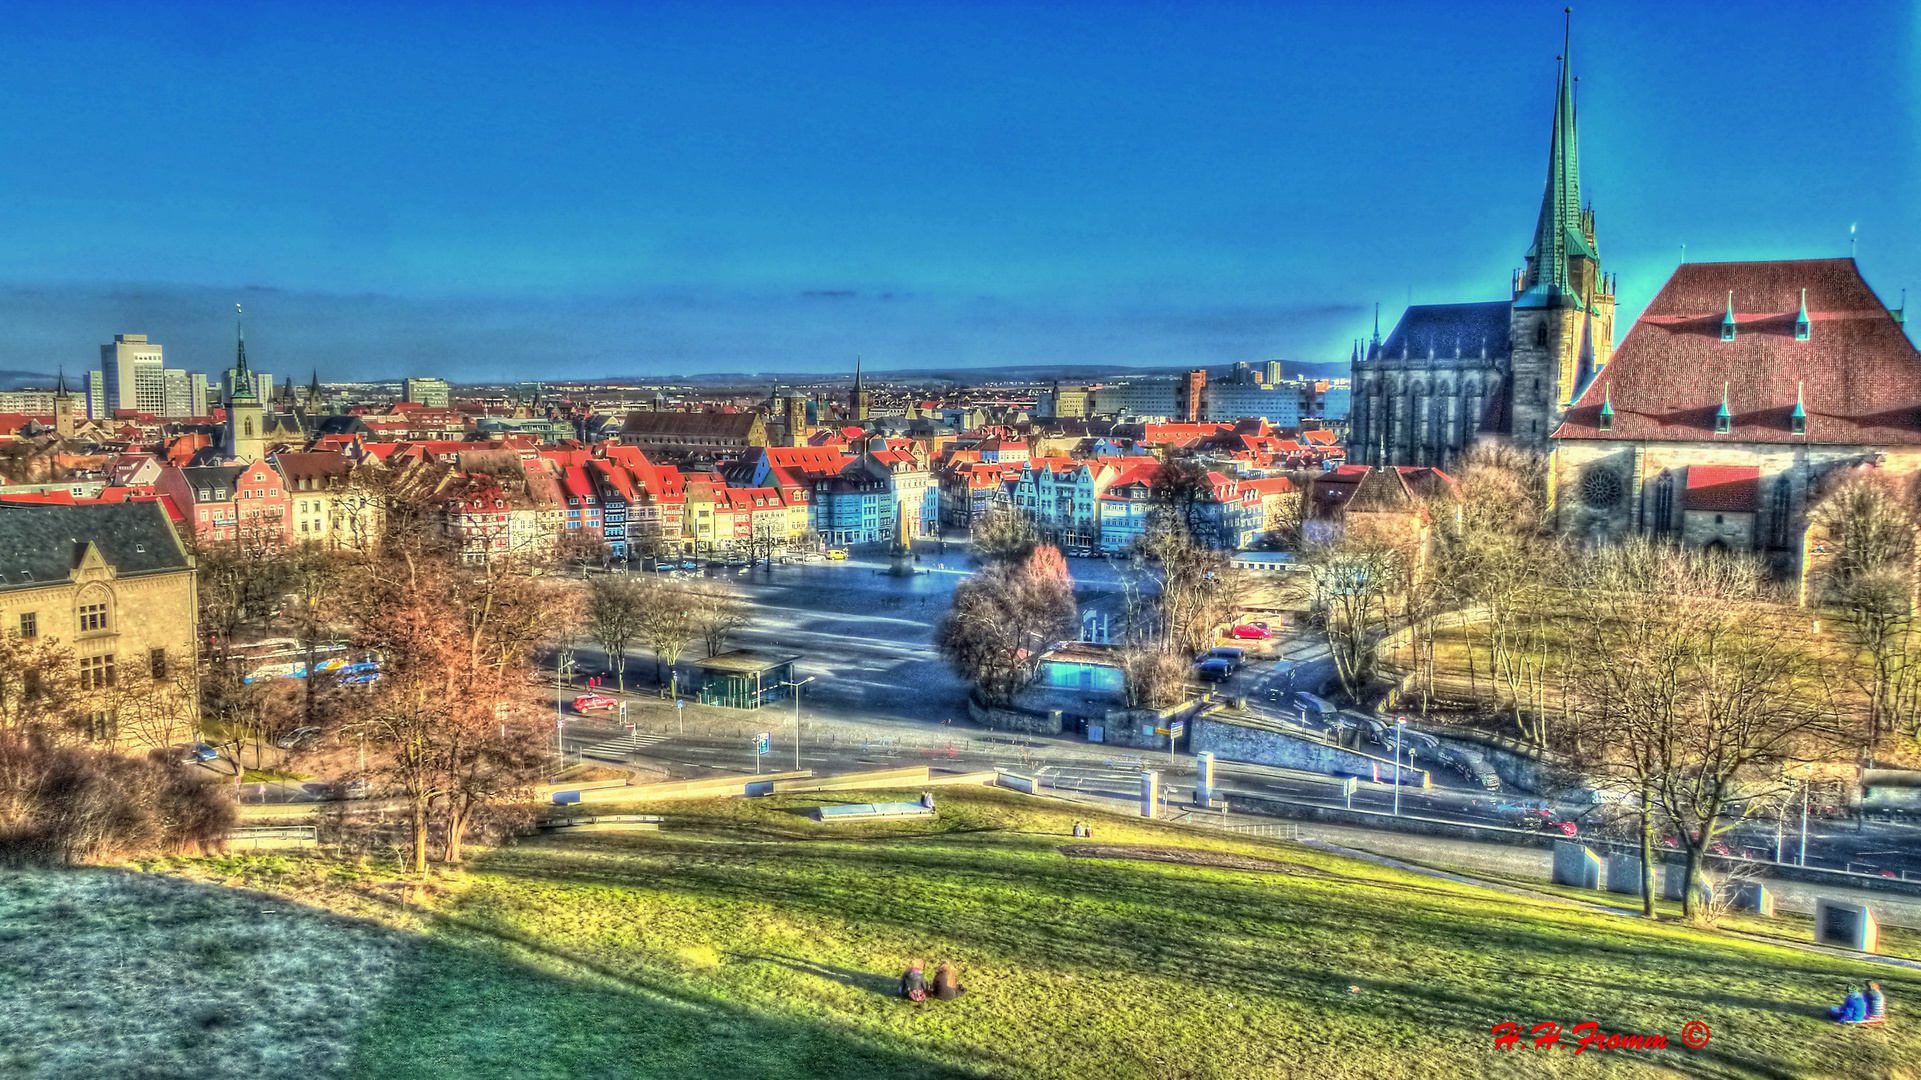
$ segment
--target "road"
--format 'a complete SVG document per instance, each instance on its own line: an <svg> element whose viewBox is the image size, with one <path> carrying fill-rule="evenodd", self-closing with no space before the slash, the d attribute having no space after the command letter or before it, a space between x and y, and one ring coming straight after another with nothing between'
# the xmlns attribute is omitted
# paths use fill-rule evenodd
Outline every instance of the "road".
<svg viewBox="0 0 1921 1080"><path fill-rule="evenodd" d="M957 770L1007 768L1035 775L1062 792L1137 801L1140 765L1161 771L1166 785L1191 795L1194 765L1187 754L1170 767L1165 754L1125 751L1068 738L1031 737L992 743L965 718L965 685L941 659L931 640L953 590L973 565L957 547L925 551L913 577L891 576L884 557L778 566L771 572L706 571L737 586L754 607L751 623L731 644L795 653L799 679L811 678L800 703L801 767L832 773L924 761ZM676 776L752 772L751 736L765 730L773 736L774 750L762 764L768 772L794 768L795 710L787 703L757 712L687 706L680 712L653 681L653 661L638 651L629 661L629 717L648 739L633 748L631 763ZM1809 865L1921 875L1921 830L1908 822L1811 821L1808 846ZM1245 698L1255 715L1300 722L1290 698L1295 690L1319 691L1333 681L1334 665L1324 642L1301 636L1279 641L1280 660L1250 663L1217 691L1223 696ZM1517 826L1528 820L1513 795L1489 794L1448 770L1436 770L1434 790L1402 789L1401 812L1467 824ZM1218 788L1331 807L1347 805L1337 777L1223 761L1217 767ZM1111 602L1128 588L1130 572L1120 560L1068 559L1082 607ZM610 717L567 717L565 742L572 754L622 735ZM1395 785L1362 781L1353 796L1352 808L1391 813ZM1730 847L1773 856L1774 823L1759 822L1730 838ZM583 676L611 670L596 649L578 652ZM1787 859L1798 855L1797 820L1782 830ZM1558 807L1562 817L1592 816L1593 807Z"/></svg>

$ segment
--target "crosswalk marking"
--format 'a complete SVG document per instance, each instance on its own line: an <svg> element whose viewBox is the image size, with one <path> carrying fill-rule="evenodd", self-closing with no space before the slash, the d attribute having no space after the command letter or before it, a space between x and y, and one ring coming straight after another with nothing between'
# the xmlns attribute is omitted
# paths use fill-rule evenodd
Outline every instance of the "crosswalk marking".
<svg viewBox="0 0 1921 1080"><path fill-rule="evenodd" d="M616 738L584 748L580 751L582 755L609 758L623 758L646 747L666 741L669 736L631 731Z"/></svg>

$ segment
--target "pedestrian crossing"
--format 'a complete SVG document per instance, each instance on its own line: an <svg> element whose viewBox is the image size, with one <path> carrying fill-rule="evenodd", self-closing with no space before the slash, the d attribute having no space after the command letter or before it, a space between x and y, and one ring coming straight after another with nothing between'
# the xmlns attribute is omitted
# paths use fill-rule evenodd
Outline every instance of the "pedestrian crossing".
<svg viewBox="0 0 1921 1080"><path fill-rule="evenodd" d="M581 755L606 759L623 760L629 755L656 744L666 741L669 737L665 735L630 731L616 738L586 747L580 751Z"/></svg>

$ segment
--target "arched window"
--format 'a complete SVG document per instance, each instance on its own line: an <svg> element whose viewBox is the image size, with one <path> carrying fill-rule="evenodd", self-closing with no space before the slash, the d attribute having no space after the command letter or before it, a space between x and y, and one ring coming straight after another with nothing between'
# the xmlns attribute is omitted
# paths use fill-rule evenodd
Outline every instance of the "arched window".
<svg viewBox="0 0 1921 1080"><path fill-rule="evenodd" d="M244 436L250 438L254 436L254 426L251 417L244 419L243 426Z"/></svg>
<svg viewBox="0 0 1921 1080"><path fill-rule="evenodd" d="M1673 474L1664 470L1655 483L1655 489L1652 527L1655 532L1662 533L1671 531L1673 527L1674 483Z"/></svg>
<svg viewBox="0 0 1921 1080"><path fill-rule="evenodd" d="M1537 324L1535 336L1535 345L1538 347L1546 347L1548 343L1548 328L1544 319Z"/></svg>

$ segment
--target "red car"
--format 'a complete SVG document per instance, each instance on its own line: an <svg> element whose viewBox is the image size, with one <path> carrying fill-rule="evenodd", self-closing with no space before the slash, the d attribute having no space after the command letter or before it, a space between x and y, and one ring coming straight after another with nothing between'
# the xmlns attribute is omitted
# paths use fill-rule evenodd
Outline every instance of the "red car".
<svg viewBox="0 0 1921 1080"><path fill-rule="evenodd" d="M1266 640L1271 639L1272 633L1266 624L1257 622L1233 626L1229 636L1239 639L1256 640Z"/></svg>
<svg viewBox="0 0 1921 1080"><path fill-rule="evenodd" d="M584 713L600 710L614 710L618 704L614 699L601 695L583 695L573 700L573 708L576 713Z"/></svg>

